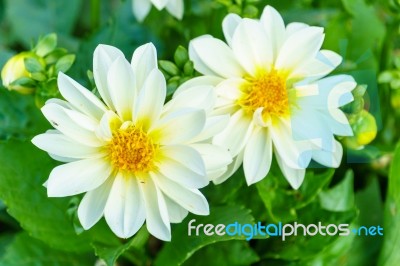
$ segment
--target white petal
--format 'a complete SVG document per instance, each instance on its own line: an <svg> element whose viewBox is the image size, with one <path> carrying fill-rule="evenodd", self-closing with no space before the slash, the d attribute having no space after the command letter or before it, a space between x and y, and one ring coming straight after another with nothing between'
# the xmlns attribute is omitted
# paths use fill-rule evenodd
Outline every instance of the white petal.
<svg viewBox="0 0 400 266"><path fill-rule="evenodd" d="M112 46L102 44L97 46L94 52L93 65L93 73L96 86L101 96L104 101L111 109L115 110L114 106L111 99L110 93L108 87L107 77L109 69L112 63L119 57L124 57L123 53L118 49Z"/></svg>
<svg viewBox="0 0 400 266"><path fill-rule="evenodd" d="M158 68L157 63L157 54L155 46L151 43L147 43L139 47L134 51L131 62L132 68L133 68L136 80L136 87L139 92L141 90L147 78L152 70Z"/></svg>
<svg viewBox="0 0 400 266"><path fill-rule="evenodd" d="M313 151L313 159L320 164L330 167L337 168L340 164L342 159L343 153L343 149L340 143L332 138L332 152L324 150L317 150Z"/></svg>
<svg viewBox="0 0 400 266"><path fill-rule="evenodd" d="M250 75L254 76L258 69L266 69L270 68L273 62L273 46L260 22L255 20L244 18L237 27L232 39L232 49L235 56ZM241 77L240 75L235 77Z"/></svg>
<svg viewBox="0 0 400 266"><path fill-rule="evenodd" d="M109 141L112 139L112 135L113 131L119 128L122 124L122 122L120 118L112 111L107 111L103 116L98 126L95 131L96 136L100 139L104 141Z"/></svg>
<svg viewBox="0 0 400 266"><path fill-rule="evenodd" d="M138 185L136 177L131 175L125 175L118 173L114 181L105 207L104 214L106 220L111 229L118 237L125 238L129 238L137 232L143 224L145 219L145 210L143 200Z"/></svg>
<svg viewBox="0 0 400 266"><path fill-rule="evenodd" d="M146 177L146 182L139 184L144 200L146 211L146 225L149 232L154 236L161 240L166 241L171 241L171 231L168 212L164 197L161 192L159 188L155 185L153 179L156 179L152 174L150 179L150 177Z"/></svg>
<svg viewBox="0 0 400 266"><path fill-rule="evenodd" d="M204 162L207 171L216 170L223 168L224 168L232 162L232 158L229 152L225 149L211 144L205 143L200 143L198 144L193 144L190 146L198 151L198 152L201 156Z"/></svg>
<svg viewBox="0 0 400 266"><path fill-rule="evenodd" d="M289 38L292 35L305 28L311 27L307 24L298 22L293 22L291 23L290 23L286 26L285 39Z"/></svg>
<svg viewBox="0 0 400 266"><path fill-rule="evenodd" d="M204 86L199 86L191 87L182 92L178 94L174 94L172 100L167 103L164 109L164 112L170 112L179 110L181 108L196 108L203 109L207 112L210 112L214 106L216 101L216 95L213 87L206 85Z"/></svg>
<svg viewBox="0 0 400 266"><path fill-rule="evenodd" d="M166 157L175 161L183 165L192 171L200 175L205 175L205 171L206 171L204 163L202 158L198 151L189 146L181 145L172 145L170 146L165 146L160 149L162 156Z"/></svg>
<svg viewBox="0 0 400 266"><path fill-rule="evenodd" d="M235 101L242 96L241 87L247 82L243 79L239 78L231 78L225 80L218 84L216 88L216 92L218 97L221 98L229 99ZM217 105L220 106L220 104Z"/></svg>
<svg viewBox="0 0 400 266"><path fill-rule="evenodd" d="M227 126L229 122L230 118L229 115L219 115L217 116L212 116L207 118L206 123L202 132L195 137L190 140L190 143L193 143L202 141L207 140L213 137L224 130Z"/></svg>
<svg viewBox="0 0 400 266"><path fill-rule="evenodd" d="M228 168L225 173L212 180L214 184L220 184L225 181L235 173L243 162L244 150L237 155L237 156L233 158L233 162L228 166Z"/></svg>
<svg viewBox="0 0 400 266"><path fill-rule="evenodd" d="M272 143L271 138L268 132L268 129L260 128L259 130L253 133L249 140L247 144L244 152L243 167L247 184L250 185L255 183L259 181L265 177L269 172L272 160Z"/></svg>
<svg viewBox="0 0 400 266"><path fill-rule="evenodd" d="M209 37L200 37L195 39L190 42L190 47L193 52L199 57L197 58L190 58L194 61L194 65L197 70L201 65L201 63L210 69L215 73L222 77L228 78L231 77L240 77L244 75L244 71L240 65L235 58L229 46L220 40L215 38ZM207 72L202 74L208 74Z"/></svg>
<svg viewBox="0 0 400 266"><path fill-rule="evenodd" d="M80 143L96 147L101 146L104 144L95 136L94 132L86 129L74 121L67 113L67 109L64 108L54 103L50 103L45 105L41 110L46 118L54 127L67 136Z"/></svg>
<svg viewBox="0 0 400 266"><path fill-rule="evenodd" d="M196 189L189 189L184 187L177 183L176 183L160 174L157 174L157 176L153 176L154 180L163 192L165 194L171 199L184 208L190 212L199 215L209 215L209 208L208 203L205 197Z"/></svg>
<svg viewBox="0 0 400 266"><path fill-rule="evenodd" d="M179 205L168 197L169 196L164 196L164 198L168 211L169 219L171 223L181 223L186 216L188 215L188 211L184 208Z"/></svg>
<svg viewBox="0 0 400 266"><path fill-rule="evenodd" d="M76 158L80 159L87 158L100 157L104 156L100 148L87 146L83 144L76 142L62 134L48 134L46 133L35 136L32 140L32 143L39 148L45 151L54 155L63 157L72 158Z"/></svg>
<svg viewBox="0 0 400 266"><path fill-rule="evenodd" d="M122 119L127 120L131 120L132 116L132 111L134 99L137 97L134 74L132 70L131 66L127 60L123 57L118 57L111 65L107 76L108 86L112 101L117 112Z"/></svg>
<svg viewBox="0 0 400 266"><path fill-rule="evenodd" d="M188 80L178 87L174 94L174 97L185 91L194 87L205 86L210 86L214 87L224 80L222 78L214 76L200 76Z"/></svg>
<svg viewBox="0 0 400 266"><path fill-rule="evenodd" d="M166 5L168 1L169 0L150 0L153 4L158 10L162 10Z"/></svg>
<svg viewBox="0 0 400 266"><path fill-rule="evenodd" d="M162 111L166 95L166 82L164 77L160 70L154 68L149 74L145 82L143 87L140 91L139 96L135 104L134 122L141 125L146 132L155 120L157 122Z"/></svg>
<svg viewBox="0 0 400 266"><path fill-rule="evenodd" d="M86 193L83 198L79 205L78 210L78 216L82 226L85 230L89 229L100 220L104 213L104 209L111 189L113 179L109 178L107 181L97 188Z"/></svg>
<svg viewBox="0 0 400 266"><path fill-rule="evenodd" d="M166 6L167 11L176 18L180 20L182 19L184 12L184 5L183 0L169 0Z"/></svg>
<svg viewBox="0 0 400 266"><path fill-rule="evenodd" d="M288 38L284 43L279 52L279 54L276 60L276 69L284 69L288 70L295 71L309 60L313 59L316 55L321 47L324 37L323 28L317 27L309 27L301 30L295 33Z"/></svg>
<svg viewBox="0 0 400 266"><path fill-rule="evenodd" d="M180 144L185 142L193 138L199 134L203 129L205 125L205 121L206 117L204 110L192 109L186 108L168 114L159 121L157 123L154 127L150 129L150 134L153 139L158 143L168 145Z"/></svg>
<svg viewBox="0 0 400 266"><path fill-rule="evenodd" d="M221 146L229 150L232 156L235 157L244 147L253 130L253 122L252 124L251 119L244 114L243 110L239 110L232 116L228 125L221 133L215 136L212 143Z"/></svg>
<svg viewBox="0 0 400 266"><path fill-rule="evenodd" d="M295 140L295 137L292 132L291 126L291 122L288 120L282 120L284 119L274 122L274 126L269 127L273 143L276 151L282 159L286 165L292 168L297 169L302 169L307 167L311 160L311 148L310 144L306 141Z"/></svg>
<svg viewBox="0 0 400 266"><path fill-rule="evenodd" d="M236 14L230 13L224 19L222 23L222 25L224 36L228 44L228 45L232 47L232 38L234 34L237 27L242 19L241 17Z"/></svg>
<svg viewBox="0 0 400 266"><path fill-rule="evenodd" d="M209 182L204 172L204 176L194 172L188 168L181 164L171 159L164 158L161 162L157 164L159 171L164 175L170 179L178 183L190 188L201 188L206 186Z"/></svg>
<svg viewBox="0 0 400 266"><path fill-rule="evenodd" d="M283 174L289 183L292 187L292 188L297 190L301 185L304 180L305 174L305 169L296 169L292 168L286 164L284 160L278 155L276 157L279 166Z"/></svg>
<svg viewBox="0 0 400 266"><path fill-rule="evenodd" d="M273 46L268 49L272 49L273 57L276 59L279 49L282 45L284 41L285 35L285 27L284 22L281 16L274 8L270 6L266 6L263 11L260 20L266 32L267 37L270 39L269 45Z"/></svg>
<svg viewBox="0 0 400 266"><path fill-rule="evenodd" d="M293 72L289 75L294 78L299 77L307 77L307 79L301 82L310 82L316 80L325 76L331 72L340 64L342 60L341 56L331 51L325 50L320 51L314 59L310 60L303 66L296 69L297 70Z"/></svg>
<svg viewBox="0 0 400 266"><path fill-rule="evenodd" d="M132 7L133 13L138 21L141 22L143 21L150 11L151 7L151 2L148 0L132 0Z"/></svg>
<svg viewBox="0 0 400 266"><path fill-rule="evenodd" d="M75 81L61 72L60 71L57 81L60 92L64 98L78 110L98 120L99 120L105 111L107 110L105 106L98 98L85 88Z"/></svg>
<svg viewBox="0 0 400 266"><path fill-rule="evenodd" d="M61 197L75 195L92 190L103 184L106 179L110 176L111 170L110 164L106 162L104 158L95 158L93 159L89 159L81 160L61 165L54 168L50 174L47 184L47 192L49 197Z"/></svg>
<svg viewBox="0 0 400 266"><path fill-rule="evenodd" d="M198 37L193 40L189 43L189 57L192 62L193 60L194 66L194 68L199 72L204 75L213 76L218 76L218 74L212 70L209 66L206 65L200 56L197 52L193 45L193 41L198 40L204 38L213 38L212 36L208 35L205 35Z"/></svg>

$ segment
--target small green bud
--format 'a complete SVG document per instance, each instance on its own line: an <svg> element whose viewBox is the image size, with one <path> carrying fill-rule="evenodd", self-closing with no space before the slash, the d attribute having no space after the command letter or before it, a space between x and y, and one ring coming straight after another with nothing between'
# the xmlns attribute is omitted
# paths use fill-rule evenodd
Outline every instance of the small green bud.
<svg viewBox="0 0 400 266"><path fill-rule="evenodd" d="M170 75L173 76L179 75L180 71L178 67L173 63L169 61L163 60L159 60L159 64L160 68Z"/></svg>
<svg viewBox="0 0 400 266"><path fill-rule="evenodd" d="M194 66L192 61L187 61L184 66L183 69L184 74L187 76L192 76L194 72Z"/></svg>
<svg viewBox="0 0 400 266"><path fill-rule="evenodd" d="M243 12L243 16L246 17L250 18L254 18L258 17L258 14L259 12L257 7L253 5L248 5L244 8Z"/></svg>
<svg viewBox="0 0 400 266"><path fill-rule="evenodd" d="M189 59L188 51L182 46L178 46L174 54L174 60L176 64L179 68L182 68Z"/></svg>

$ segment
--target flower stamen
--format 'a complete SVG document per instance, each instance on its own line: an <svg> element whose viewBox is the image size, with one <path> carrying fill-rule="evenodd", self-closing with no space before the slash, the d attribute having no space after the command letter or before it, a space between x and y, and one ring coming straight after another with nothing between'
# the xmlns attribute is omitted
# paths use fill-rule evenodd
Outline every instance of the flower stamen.
<svg viewBox="0 0 400 266"><path fill-rule="evenodd" d="M112 139L107 147L111 163L116 169L136 173L145 173L153 170L155 166L154 161L158 149L158 145L154 144L151 138L140 128L131 125L124 129L114 130Z"/></svg>
<svg viewBox="0 0 400 266"><path fill-rule="evenodd" d="M259 71L254 77L246 78L247 82L242 87L242 97L238 99L238 104L247 112L253 114L258 108L263 107L263 116L269 115L270 116L274 115L279 117L289 115L289 106L288 95L286 85L286 75L273 69L270 71Z"/></svg>

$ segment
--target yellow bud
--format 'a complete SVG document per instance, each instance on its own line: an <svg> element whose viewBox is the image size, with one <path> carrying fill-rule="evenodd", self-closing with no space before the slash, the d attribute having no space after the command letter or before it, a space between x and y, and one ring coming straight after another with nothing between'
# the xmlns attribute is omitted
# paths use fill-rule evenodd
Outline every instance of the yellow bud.
<svg viewBox="0 0 400 266"><path fill-rule="evenodd" d="M9 90L14 90L20 92L18 93L27 94L33 92L34 88L27 85L12 84L15 80L22 78L30 78L31 75L26 69L24 61L27 58L33 58L37 60L45 68L45 63L44 59L38 56L35 53L28 51L25 52L22 52L10 58L6 63L3 68L1 72L1 78L4 86Z"/></svg>
<svg viewBox="0 0 400 266"><path fill-rule="evenodd" d="M355 149L359 149L368 144L372 142L375 138L377 134L377 126L375 118L366 110L362 110L354 119L350 119L350 123L354 133L354 136L346 138L345 142L348 147Z"/></svg>
<svg viewBox="0 0 400 266"><path fill-rule="evenodd" d="M357 139L357 142L361 145L366 145L373 141L375 138L377 134L377 126L375 118L368 111L364 110L363 110L359 116L358 120L355 126L355 135Z"/></svg>

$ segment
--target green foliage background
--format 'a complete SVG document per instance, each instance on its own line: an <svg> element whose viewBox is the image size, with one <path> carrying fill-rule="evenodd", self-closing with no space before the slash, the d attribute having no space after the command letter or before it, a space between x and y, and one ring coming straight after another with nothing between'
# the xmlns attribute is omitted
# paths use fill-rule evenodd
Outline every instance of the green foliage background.
<svg viewBox="0 0 400 266"><path fill-rule="evenodd" d="M138 24L132 14L131 0L56 0L0 0L0 69L13 54L30 48L38 38L52 32L57 33L59 45L76 54L76 61L68 74L88 88L94 89L86 71L92 68L93 51L100 42L120 48L129 59L136 46L152 41L157 47L160 64L168 81L169 93L194 74L190 63L186 66L175 52L178 46L187 47L190 40L202 34L211 34L222 39L221 21L227 13L234 12L246 17L258 17L266 4L273 5L283 16L286 23L297 21L325 27L324 48L336 51L343 56L344 62L335 72L352 74L359 83L367 85L366 106L378 122L378 135L373 143L358 151L347 149L340 169L308 169L304 183L298 191L290 189L275 163L266 179L248 188L241 169L226 182L218 186L211 185L203 190L210 203L211 215L206 217L189 216L180 224L172 225L172 242L164 243L150 236L144 226L132 239L123 240L114 236L103 220L91 230L83 232L76 217L76 209L81 197L65 198L47 198L43 183L56 163L29 142L33 136L51 127L35 106L33 96L20 95L0 87L0 265L93 265L101 259L108 265L248 265L400 265L400 146L395 144L400 140L400 40L399 36L400 1L393 0L185 0L185 15L182 21L175 20L166 11L158 12L153 8L143 24ZM252 223L259 221L266 223L284 222L313 223L348 223L355 227L377 225L384 226L384 236L312 237L290 237L284 242L278 238L256 239L249 242L238 236L188 237L187 222L194 218L199 223L227 224L231 222Z"/></svg>

